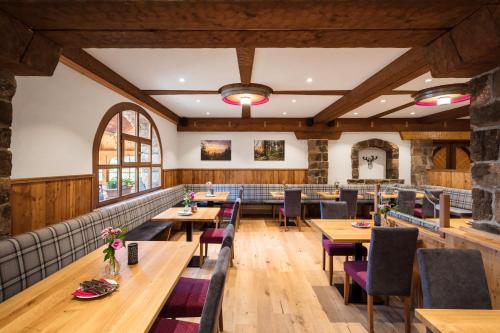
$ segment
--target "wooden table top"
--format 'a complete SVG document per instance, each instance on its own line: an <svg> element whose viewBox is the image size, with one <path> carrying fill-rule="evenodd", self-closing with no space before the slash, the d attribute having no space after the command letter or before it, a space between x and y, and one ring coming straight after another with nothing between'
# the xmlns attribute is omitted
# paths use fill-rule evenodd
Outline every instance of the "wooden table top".
<svg viewBox="0 0 500 333"><path fill-rule="evenodd" d="M396 192L391 193L385 192L380 192L382 199L397 199L398 197L398 193ZM422 192L417 192L416 195L416 199L418 199L419 200L424 198L424 193ZM374 193L376 192L370 191L366 193L372 196L376 194Z"/></svg>
<svg viewBox="0 0 500 333"><path fill-rule="evenodd" d="M474 333L498 333L500 330L500 310L475 310L453 309L415 309L416 317L435 333L457 333L461 332Z"/></svg>
<svg viewBox="0 0 500 333"><path fill-rule="evenodd" d="M103 247L94 251L0 304L0 332L118 332L148 332L150 328L198 246L198 242L180 242L152 241L150 242L138 242L139 264L127 266L127 249L117 250L117 259L121 266L120 275L114 279L121 285L117 291L101 298L90 300L77 300L71 294L82 281L104 277Z"/></svg>
<svg viewBox="0 0 500 333"><path fill-rule="evenodd" d="M317 194L323 198L328 199L339 199L340 197L340 193L338 192L316 192ZM362 199L360 198L364 197L360 194L357 195L358 199Z"/></svg>
<svg viewBox="0 0 500 333"><path fill-rule="evenodd" d="M270 193L272 198L274 199L283 200L284 198L284 192L282 191L271 191ZM308 197L305 193L301 193L301 199L307 199Z"/></svg>
<svg viewBox="0 0 500 333"><path fill-rule="evenodd" d="M219 207L198 207L196 212L191 215L187 216L178 215L177 213L183 210L183 207L172 207L152 218L152 221L164 221L187 222L213 222L217 217L219 213L220 209Z"/></svg>
<svg viewBox="0 0 500 333"><path fill-rule="evenodd" d="M373 227L373 220L357 219L310 219L311 223L314 225L333 242L365 243L369 243L371 239L371 228L356 228L352 226L352 222L369 222Z"/></svg>
<svg viewBox="0 0 500 333"><path fill-rule="evenodd" d="M230 194L230 192L214 192L215 196L211 197L212 196L207 196L208 192L196 192L193 201L197 202L202 201L223 202L227 201L228 198Z"/></svg>

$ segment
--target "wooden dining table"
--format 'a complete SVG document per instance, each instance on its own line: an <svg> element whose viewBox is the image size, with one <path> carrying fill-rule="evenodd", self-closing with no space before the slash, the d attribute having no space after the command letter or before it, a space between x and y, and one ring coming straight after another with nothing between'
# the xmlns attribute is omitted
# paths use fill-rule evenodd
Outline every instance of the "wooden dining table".
<svg viewBox="0 0 500 333"><path fill-rule="evenodd" d="M187 242L146 241L138 242L138 264L127 266L127 249L116 250L117 259L121 266L120 273L115 279L119 284L118 290L100 298L84 300L74 298L71 294L83 281L105 277L102 247L92 252L19 293L0 304L0 332L70 332L99 333L148 332L192 256L198 246L198 242Z"/></svg>
<svg viewBox="0 0 500 333"><path fill-rule="evenodd" d="M321 198L329 200L336 200L340 198L340 192L323 192L319 191L321 192L316 192ZM358 199L362 199L363 198L362 194L358 194L357 197Z"/></svg>
<svg viewBox="0 0 500 333"><path fill-rule="evenodd" d="M196 202L207 202L208 206L213 207L215 202L225 202L227 201L230 194L230 192L214 192L213 196L208 194L210 193L208 192L196 192L193 201Z"/></svg>
<svg viewBox="0 0 500 333"><path fill-rule="evenodd" d="M431 329L433 333L496 333L500 332L500 310L492 310L452 309L416 309L415 314L418 319L422 321L425 326Z"/></svg>
<svg viewBox="0 0 500 333"><path fill-rule="evenodd" d="M379 192L380 197L385 200L396 199L398 198L398 193L396 192ZM416 192L416 199L418 200L422 200L425 196L426 195L422 192ZM372 191L368 191L367 194L374 196L375 194L376 193Z"/></svg>
<svg viewBox="0 0 500 333"><path fill-rule="evenodd" d="M373 226L373 220L363 219L311 219L310 223L329 239L335 243L353 243L354 245L355 260L358 261L362 260L362 243L370 243L371 239L371 230ZM350 301L353 303L364 303L362 296L362 288L355 283L353 283L350 289L351 293ZM370 228L357 228L352 226L352 222L366 222L370 224ZM342 295L343 293L343 284L335 284L336 287Z"/></svg>

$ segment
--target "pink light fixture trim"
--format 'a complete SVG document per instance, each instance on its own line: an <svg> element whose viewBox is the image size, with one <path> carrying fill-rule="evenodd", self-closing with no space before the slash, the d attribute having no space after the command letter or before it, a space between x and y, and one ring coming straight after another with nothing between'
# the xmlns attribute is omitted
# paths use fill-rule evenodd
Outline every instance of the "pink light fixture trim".
<svg viewBox="0 0 500 333"><path fill-rule="evenodd" d="M471 96L470 92L468 90L468 84L452 84L450 85L446 85L434 87L422 90L413 95L416 105L423 106L429 106L446 105L458 103L463 102L470 100Z"/></svg>

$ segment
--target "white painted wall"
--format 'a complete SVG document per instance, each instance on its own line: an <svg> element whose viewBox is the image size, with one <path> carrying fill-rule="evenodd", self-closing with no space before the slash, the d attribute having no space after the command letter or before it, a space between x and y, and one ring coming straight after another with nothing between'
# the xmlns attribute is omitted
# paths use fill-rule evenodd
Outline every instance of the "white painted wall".
<svg viewBox="0 0 500 333"><path fill-rule="evenodd" d="M228 132L224 133L208 132L178 132L178 146L177 168L288 168L292 169L297 168L308 168L307 140L297 140L294 133L245 132ZM232 140L232 161L201 161L200 150L200 140ZM265 140L263 139L276 140L285 140L285 161L254 161L254 155L253 150L254 144L254 140Z"/></svg>
<svg viewBox="0 0 500 333"><path fill-rule="evenodd" d="M351 149L354 144L358 142L374 138L385 140L395 144L399 147L399 178L404 179L406 184L411 184L411 168L410 141L401 140L399 133L395 132L347 132L342 134L339 140L329 142L329 184L338 181L342 184L346 184L347 180L352 178L351 157Z"/></svg>
<svg viewBox="0 0 500 333"><path fill-rule="evenodd" d="M386 170L386 152L380 149L376 148L367 148L359 151L359 179L381 179L385 178ZM372 168L369 168L369 163L365 160L363 160L363 157L371 158L373 156L377 158L372 162Z"/></svg>
<svg viewBox="0 0 500 333"><path fill-rule="evenodd" d="M88 174L92 173L92 146L96 130L105 112L113 105L128 100L120 95L106 88L60 63L51 77L17 77L17 91L13 101L12 148L13 158L12 178L20 178ZM176 168L177 142L176 127L167 120L149 112L153 118L158 128L163 146L163 168Z"/></svg>

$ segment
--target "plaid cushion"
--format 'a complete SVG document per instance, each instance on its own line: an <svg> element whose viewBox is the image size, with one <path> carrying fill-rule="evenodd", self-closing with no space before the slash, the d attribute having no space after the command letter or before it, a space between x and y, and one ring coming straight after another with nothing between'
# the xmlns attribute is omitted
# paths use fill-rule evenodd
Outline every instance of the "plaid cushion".
<svg viewBox="0 0 500 333"><path fill-rule="evenodd" d="M430 186L425 186L425 189L436 189L441 190L445 193L450 195L450 206L464 209L468 211L472 211L472 191L470 190L454 188L437 186L433 186L429 185Z"/></svg>
<svg viewBox="0 0 500 333"><path fill-rule="evenodd" d="M406 214L396 211L389 211L386 215L391 216L397 218L415 225L420 226L426 229L436 232L438 232L440 228L438 224L429 221L410 215Z"/></svg>
<svg viewBox="0 0 500 333"><path fill-rule="evenodd" d="M132 199L98 209L93 212L44 228L0 241L0 302L5 300L26 288L34 284L85 255L105 244L100 237L101 230L109 226L122 226L132 230L167 208L172 207L183 199L184 191L184 186L177 186L171 188L157 191Z"/></svg>

